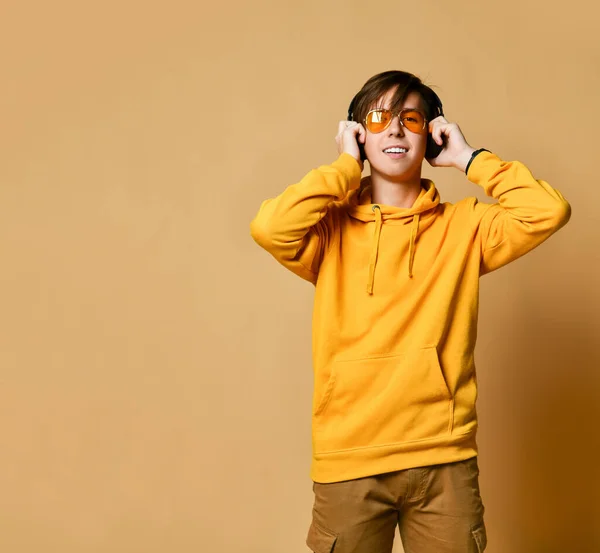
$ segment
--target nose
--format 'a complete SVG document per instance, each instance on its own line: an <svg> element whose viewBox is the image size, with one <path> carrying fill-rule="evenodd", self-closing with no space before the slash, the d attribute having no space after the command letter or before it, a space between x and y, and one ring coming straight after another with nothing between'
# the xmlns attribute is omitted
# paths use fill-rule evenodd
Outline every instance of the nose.
<svg viewBox="0 0 600 553"><path fill-rule="evenodd" d="M400 117L396 113L392 118L390 125L387 130L388 132L388 136L404 136L404 128L400 122Z"/></svg>

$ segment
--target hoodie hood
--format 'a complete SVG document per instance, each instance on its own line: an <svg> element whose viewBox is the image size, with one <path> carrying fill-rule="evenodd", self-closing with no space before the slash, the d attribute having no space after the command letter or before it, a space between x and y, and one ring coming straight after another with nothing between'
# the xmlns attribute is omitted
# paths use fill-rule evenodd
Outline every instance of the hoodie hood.
<svg viewBox="0 0 600 553"><path fill-rule="evenodd" d="M433 215L436 208L440 202L439 194L433 182L428 179L421 179L421 191L411 208L403 208L381 204L373 204L371 197L371 187L370 176L362 179L360 187L354 190L349 194L347 199L348 205L348 213L354 218L366 222L375 221L376 217L373 210L373 205L379 205L384 223L393 222L404 224L410 224L417 213L422 218Z"/></svg>
<svg viewBox="0 0 600 553"><path fill-rule="evenodd" d="M427 179L421 179L421 191L411 208L403 208L392 206L372 203L370 177L365 177L361 182L360 187L352 191L347 198L348 206L348 214L355 219L368 223L375 223L369 266L369 272L367 284L367 293L372 295L382 226L386 224L397 225L411 225L409 244L409 256L407 270L408 278L413 278L412 272L420 223L433 217L440 202L439 194L431 180Z"/></svg>

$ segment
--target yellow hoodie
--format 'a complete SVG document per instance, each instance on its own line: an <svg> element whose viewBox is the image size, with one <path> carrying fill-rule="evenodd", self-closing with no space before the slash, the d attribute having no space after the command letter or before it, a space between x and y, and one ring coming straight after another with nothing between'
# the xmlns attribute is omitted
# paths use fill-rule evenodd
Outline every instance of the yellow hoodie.
<svg viewBox="0 0 600 553"><path fill-rule="evenodd" d="M477 326L479 277L509 263L540 244L570 220L570 207L561 194L543 181L535 179L523 163L503 161L485 150L475 157L466 176L499 203L483 204L473 197L454 204L441 203L434 183L422 178L422 190L411 209L371 204L369 178L362 179L359 163L349 154L342 154L333 164L317 168L275 198L264 201L251 225L252 237L284 266L315 285L313 321L313 359L314 379L311 478L318 483L334 482L409 468L463 460L477 455L476 377L474 355Z"/></svg>

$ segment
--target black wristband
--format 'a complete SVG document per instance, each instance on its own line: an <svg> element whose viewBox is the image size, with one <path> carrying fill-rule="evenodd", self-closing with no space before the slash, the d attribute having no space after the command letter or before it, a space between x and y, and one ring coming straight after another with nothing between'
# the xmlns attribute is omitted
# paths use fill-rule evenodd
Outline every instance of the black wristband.
<svg viewBox="0 0 600 553"><path fill-rule="evenodd" d="M484 151L490 152L490 151L484 148L480 148L480 149L474 151L471 156L469 160L465 169L465 176L468 172L468 170L472 162L476 156L480 153Z"/></svg>

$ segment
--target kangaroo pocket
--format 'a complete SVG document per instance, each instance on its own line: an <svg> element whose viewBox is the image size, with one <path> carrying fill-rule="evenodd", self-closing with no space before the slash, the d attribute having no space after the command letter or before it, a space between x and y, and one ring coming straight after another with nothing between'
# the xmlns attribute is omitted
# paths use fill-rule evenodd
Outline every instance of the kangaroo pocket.
<svg viewBox="0 0 600 553"><path fill-rule="evenodd" d="M337 360L331 366L330 377L321 401L314 413L314 443L316 454L349 449L423 440L451 433L452 427L453 401L442 372L435 347L428 347L389 356L373 356L361 359Z"/></svg>

